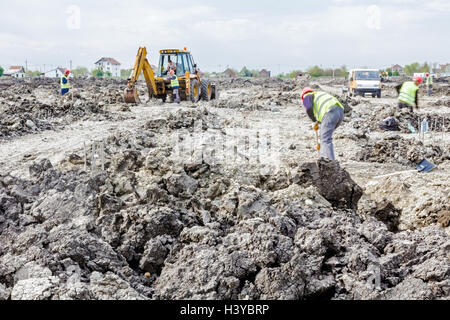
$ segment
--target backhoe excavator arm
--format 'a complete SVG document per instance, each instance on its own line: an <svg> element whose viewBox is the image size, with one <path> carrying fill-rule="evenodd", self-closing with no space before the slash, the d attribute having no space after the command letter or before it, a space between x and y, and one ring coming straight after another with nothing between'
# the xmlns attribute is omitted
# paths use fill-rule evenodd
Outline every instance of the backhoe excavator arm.
<svg viewBox="0 0 450 320"><path fill-rule="evenodd" d="M153 94L157 92L155 79L153 71L146 57L147 52L145 47L140 47L137 54L135 64L131 76L128 80L128 86L125 90L124 94L124 98L126 103L134 103L139 104L140 102L135 84L143 71L146 82L149 94L149 98L151 98Z"/></svg>

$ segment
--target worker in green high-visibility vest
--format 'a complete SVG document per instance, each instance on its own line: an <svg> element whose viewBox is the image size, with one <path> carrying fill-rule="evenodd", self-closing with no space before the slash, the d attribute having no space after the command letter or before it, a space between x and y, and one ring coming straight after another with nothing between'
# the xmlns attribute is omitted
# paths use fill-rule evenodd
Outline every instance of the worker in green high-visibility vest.
<svg viewBox="0 0 450 320"><path fill-rule="evenodd" d="M332 136L334 132L341 124L344 118L344 108L337 98L323 91L315 91L311 88L307 87L303 89L301 99L308 115L313 122L315 122L314 128L315 132L319 130L319 122L320 124L320 157L335 160L334 148L332 141Z"/></svg>
<svg viewBox="0 0 450 320"><path fill-rule="evenodd" d="M178 78L173 69L172 68L169 72L170 76L169 79L171 82L172 93L173 92L172 98L173 102L180 103L180 97L179 92L180 86ZM175 98L173 98L174 95Z"/></svg>
<svg viewBox="0 0 450 320"><path fill-rule="evenodd" d="M431 96L433 84L433 80L432 76L428 73L426 73L426 80L427 92L428 96Z"/></svg>
<svg viewBox="0 0 450 320"><path fill-rule="evenodd" d="M408 108L413 113L413 107L419 108L418 103L418 94L419 86L423 81L422 77L418 76L414 76L413 81L407 81L395 87L398 93L399 93L398 100L399 101L398 106L400 108Z"/></svg>
<svg viewBox="0 0 450 320"><path fill-rule="evenodd" d="M68 93L70 88L70 84L68 79L70 72L70 70L65 70L65 72L63 76L62 76L60 80L61 90L61 96L63 96Z"/></svg>

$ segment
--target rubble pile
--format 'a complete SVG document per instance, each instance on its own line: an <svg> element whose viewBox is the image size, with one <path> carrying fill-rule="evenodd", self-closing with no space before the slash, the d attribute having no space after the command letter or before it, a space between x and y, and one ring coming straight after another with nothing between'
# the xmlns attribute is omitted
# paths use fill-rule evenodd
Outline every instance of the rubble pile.
<svg viewBox="0 0 450 320"><path fill-rule="evenodd" d="M0 178L0 240L4 244L0 250L0 292L3 298L18 299L363 299L442 298L448 296L448 236L437 225L419 230L393 233L384 222L372 216L362 219L355 210L362 190L337 163L324 160L317 163L306 163L294 169L288 184L273 191L247 183L252 178L206 162L178 164L171 160L172 148L157 138L156 131L180 128L179 119L169 116L165 125L157 126L155 122L142 129L140 136L131 136L124 133L112 136L108 142L106 171L91 176L81 170L81 164L68 171L57 171L47 159L30 166L30 180L23 180L2 174ZM204 111L193 110L191 114L192 119L203 119L207 128L215 127ZM326 177L334 184L337 193L330 193L320 177ZM382 281L375 286L370 283L375 271ZM181 126L190 129L192 120ZM344 202L339 193L346 194ZM278 177L265 177L267 181ZM186 113L179 118L188 118Z"/></svg>
<svg viewBox="0 0 450 320"><path fill-rule="evenodd" d="M60 97L58 91L52 88L56 87L54 80L45 79L28 83L8 80L6 88L0 92L0 138L14 137L46 130L52 130L63 127L68 124L81 120L88 120L99 121L113 118L107 107L111 105L119 105L118 111L129 111L129 107L123 102L122 92L118 84L110 83L106 79L105 83L98 83L99 89L95 87L85 91L76 88L73 93ZM87 87L86 81L76 81L73 85L77 88Z"/></svg>
<svg viewBox="0 0 450 320"><path fill-rule="evenodd" d="M437 164L441 163L445 160L450 160L450 153L448 149L444 149L437 144L428 144L424 145L421 140L413 139L405 139L397 135L388 135L382 139L375 141L370 141L361 147L361 151L356 155L355 160L359 161L384 163L389 162L395 162L407 166L416 165L426 158Z"/></svg>
<svg viewBox="0 0 450 320"><path fill-rule="evenodd" d="M217 154L207 154L208 146L220 144L219 137L232 135L230 128L244 130L253 124L239 122L222 110L227 107L239 119L256 110L269 110L276 113L257 112L267 127L275 120L284 125L298 115L298 80L231 79L220 100L195 104L184 102L178 106L159 105L153 99L148 105L153 108L133 130L116 128L107 133L101 157L86 155L79 149L71 151L62 162L52 163L47 159L39 159L29 167L29 177L16 177L0 171L0 299L299 299L303 300L356 299L447 299L450 294L448 256L450 241L445 228L449 227L448 184L430 190L431 183L412 185L397 176L361 187L337 161L315 160L305 146L310 143L308 119L295 118L301 125L285 128L294 138L272 147L284 155L277 168L268 169L236 147L235 155L247 161L216 162ZM393 163L410 166L425 157L437 164L450 160L449 150L387 133L382 139L368 137L381 117L394 111L392 103L379 100L369 103L359 97L345 99L346 118L335 140L353 141L362 139L363 144L355 159L362 165L376 162L384 164ZM114 105L121 106L121 86L114 82L84 80L79 83L86 88L74 94L81 104L76 106L66 97L66 110L50 104L49 130L54 130L52 119L99 119L109 117L120 122L118 113L110 114L108 108ZM45 84L15 100L16 115L5 101L5 95L0 97L2 114L42 124L36 120L37 109L45 107ZM312 80L310 85L337 84L332 79ZM189 148L191 139L199 139L201 148ZM23 131L7 131L10 137ZM435 176L429 176L435 185L439 183Z"/></svg>

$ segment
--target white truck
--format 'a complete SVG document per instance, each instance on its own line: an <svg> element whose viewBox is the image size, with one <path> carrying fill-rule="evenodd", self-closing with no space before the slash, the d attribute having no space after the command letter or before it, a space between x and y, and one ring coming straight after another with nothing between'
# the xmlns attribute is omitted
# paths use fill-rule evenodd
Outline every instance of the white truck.
<svg viewBox="0 0 450 320"><path fill-rule="evenodd" d="M375 69L352 69L349 73L349 83L348 92L349 96L353 96L360 95L364 96L368 93L375 97L381 98L381 78L379 70Z"/></svg>

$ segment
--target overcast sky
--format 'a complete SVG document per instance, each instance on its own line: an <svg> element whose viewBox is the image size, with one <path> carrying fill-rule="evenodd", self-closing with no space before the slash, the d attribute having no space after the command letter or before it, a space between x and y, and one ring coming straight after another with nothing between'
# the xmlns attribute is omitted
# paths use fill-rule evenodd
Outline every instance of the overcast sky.
<svg viewBox="0 0 450 320"><path fill-rule="evenodd" d="M4 67L11 65L24 65L27 59L29 68L40 69L59 66L68 67L71 59L73 67L85 66L91 69L100 57L112 57L122 63L122 68L131 68L139 46L146 46L150 54L150 62L157 65L158 49L188 47L202 71L215 71L229 67L240 69L245 65L250 68L267 68L275 74L314 65L358 67L385 67L397 63L402 65L416 61L450 63L450 0L321 0L309 1L287 0L229 0L151 1L147 0L109 1L78 0L68 1L38 0L0 0L0 65Z"/></svg>

